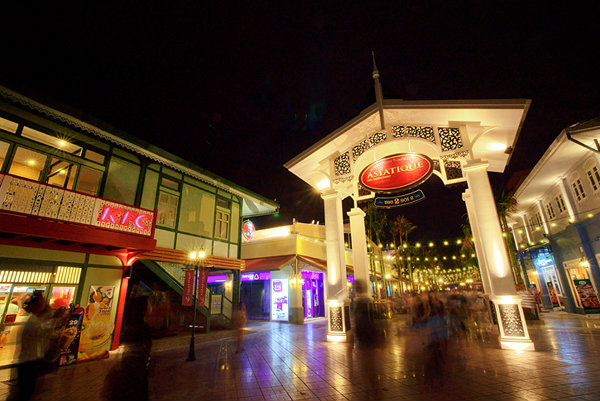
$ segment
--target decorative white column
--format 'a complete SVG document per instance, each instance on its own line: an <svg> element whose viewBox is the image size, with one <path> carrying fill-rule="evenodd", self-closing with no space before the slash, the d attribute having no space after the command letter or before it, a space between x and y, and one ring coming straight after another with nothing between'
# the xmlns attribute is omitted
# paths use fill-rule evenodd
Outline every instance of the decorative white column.
<svg viewBox="0 0 600 401"><path fill-rule="evenodd" d="M354 207L347 213L349 217L350 223L352 246L352 251L354 267L354 274L355 282L361 282L365 284L362 292L356 292L356 298L372 300L372 289L370 284L368 256L366 242L366 236L364 220L365 212L358 207Z"/></svg>
<svg viewBox="0 0 600 401"><path fill-rule="evenodd" d="M532 243L532 237L530 231L529 233L529 229L527 221L526 214L522 214L521 217L523 224L524 229L526 236L528 245Z"/></svg>
<svg viewBox="0 0 600 401"><path fill-rule="evenodd" d="M327 266L327 293L328 315L328 332L327 337L328 341L340 342L348 340L348 332L351 328L350 323L350 317L347 282L343 230L343 219L342 198L337 192L330 190L323 193L326 236Z"/></svg>
<svg viewBox="0 0 600 401"><path fill-rule="evenodd" d="M545 234L548 235L550 234L550 227L548 221L548 217L543 207L542 199L538 199L537 203L540 215L542 219L542 223Z"/></svg>
<svg viewBox="0 0 600 401"><path fill-rule="evenodd" d="M490 296L491 292L491 287L485 254L481 243L481 239L479 231L479 227L476 221L476 217L473 208L472 199L469 191L467 188L462 195L463 200L465 203L473 237L479 266L484 293Z"/></svg>
<svg viewBox="0 0 600 401"><path fill-rule="evenodd" d="M517 294L505 245L503 239L495 202L487 172L488 163L480 160L471 160L463 167L471 195L474 215L485 259L490 282L490 298L494 304L500 331L500 344L503 349L534 350L534 345L530 339L521 303L521 298Z"/></svg>
<svg viewBox="0 0 600 401"><path fill-rule="evenodd" d="M575 202L571 193L568 187L568 182L567 184L566 178L561 178L559 182L559 187L567 209L571 222L575 222L577 219L577 210Z"/></svg>

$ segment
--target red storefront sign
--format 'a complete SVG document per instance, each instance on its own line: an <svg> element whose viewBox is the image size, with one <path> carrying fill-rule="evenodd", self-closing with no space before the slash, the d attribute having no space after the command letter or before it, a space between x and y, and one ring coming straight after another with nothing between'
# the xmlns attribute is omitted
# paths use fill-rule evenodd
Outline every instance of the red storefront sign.
<svg viewBox="0 0 600 401"><path fill-rule="evenodd" d="M427 180L433 172L433 163L431 159L425 155L413 153L403 153L389 156L369 164L361 173L359 177L361 184L367 189L376 192L394 192L400 189L404 189L416 186Z"/></svg>
<svg viewBox="0 0 600 401"><path fill-rule="evenodd" d="M205 306L205 299L207 288L207 281L208 273L209 269L204 268L200 268L199 270L198 285L198 301L197 299L198 306Z"/></svg>
<svg viewBox="0 0 600 401"><path fill-rule="evenodd" d="M184 286L183 290L182 299L182 306L192 306L193 302L194 277L195 270L185 270Z"/></svg>

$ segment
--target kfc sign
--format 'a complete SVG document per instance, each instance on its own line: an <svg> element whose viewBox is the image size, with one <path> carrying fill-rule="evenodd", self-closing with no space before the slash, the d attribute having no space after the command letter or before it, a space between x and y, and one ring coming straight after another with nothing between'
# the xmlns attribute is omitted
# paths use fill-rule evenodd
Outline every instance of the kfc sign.
<svg viewBox="0 0 600 401"><path fill-rule="evenodd" d="M139 209L116 203L103 201L105 202L100 202L96 205L97 211L97 218L94 225L113 230L151 236L152 232L153 213L149 210Z"/></svg>
<svg viewBox="0 0 600 401"><path fill-rule="evenodd" d="M361 183L366 189L376 192L394 192L400 189L404 189L418 185L427 180L433 172L433 163L431 159L425 155L413 153L404 153L389 156L369 164L361 173L359 177Z"/></svg>

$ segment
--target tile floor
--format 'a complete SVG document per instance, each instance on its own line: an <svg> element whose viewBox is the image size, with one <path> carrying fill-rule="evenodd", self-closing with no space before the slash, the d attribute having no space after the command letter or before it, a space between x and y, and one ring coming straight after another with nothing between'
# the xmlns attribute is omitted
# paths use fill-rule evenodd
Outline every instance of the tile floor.
<svg viewBox="0 0 600 401"><path fill-rule="evenodd" d="M477 338L453 341L445 354L432 358L431 354L423 351L423 334L408 328L402 316L385 323L386 341L380 349L359 350L350 343L326 343L326 321L317 321L303 326L266 322L249 322L249 333L244 341L244 352L236 354L231 331L222 331L196 337L196 362L185 362L189 344L188 336L154 341L149 386L151 401L196 400L393 400L529 400L600 400L600 320L556 312L544 315L544 320L530 325L530 330L537 352L500 351L493 331L479 331ZM101 400L106 372L120 359L115 355L110 359L63 368L40 381L38 400ZM4 399L11 383L0 383L0 399Z"/></svg>

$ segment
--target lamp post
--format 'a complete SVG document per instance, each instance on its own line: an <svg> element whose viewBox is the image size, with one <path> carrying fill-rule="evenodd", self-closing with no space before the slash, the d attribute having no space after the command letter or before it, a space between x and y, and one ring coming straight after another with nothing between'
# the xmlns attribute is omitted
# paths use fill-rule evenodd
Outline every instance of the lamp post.
<svg viewBox="0 0 600 401"><path fill-rule="evenodd" d="M190 345L188 354L187 361L196 361L195 352L195 334L197 311L197 300L198 278L198 274L199 266L203 264L203 261L206 255L204 250L190 252L189 256L192 261L192 264L194 269L193 292L193 322L191 336L190 341Z"/></svg>

